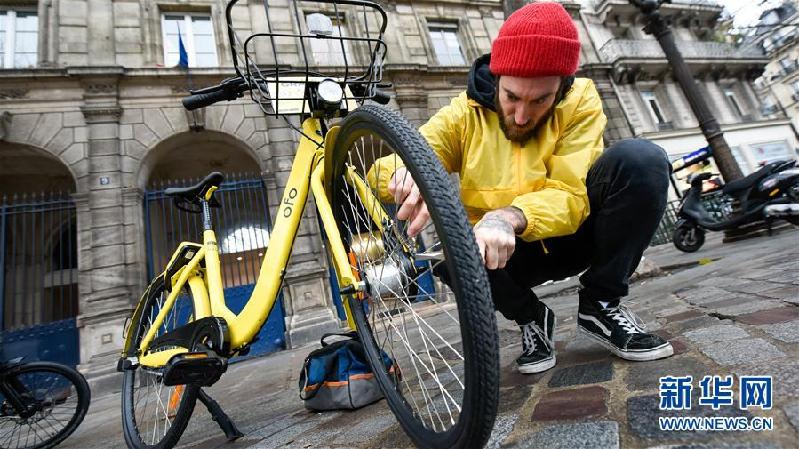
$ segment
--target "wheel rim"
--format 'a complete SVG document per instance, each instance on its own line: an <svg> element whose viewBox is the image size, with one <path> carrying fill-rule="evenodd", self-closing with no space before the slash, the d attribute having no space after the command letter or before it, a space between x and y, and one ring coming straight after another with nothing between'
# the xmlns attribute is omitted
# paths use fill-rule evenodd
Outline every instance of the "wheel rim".
<svg viewBox="0 0 799 449"><path fill-rule="evenodd" d="M22 399L31 406L32 414L24 418L17 415L2 393L0 393L0 448L17 449L38 447L59 437L77 417L80 411L80 399L73 383L67 376L58 372L39 368L35 371L21 372L16 378L25 393Z"/></svg>
<svg viewBox="0 0 799 449"><path fill-rule="evenodd" d="M408 408L413 418L428 432L439 433L451 430L458 422L463 408L467 382L464 373L465 360L460 331L460 316L453 292L442 283L436 281L434 292L422 278L433 271L447 273L446 254L441 254L441 245L437 236L435 218L425 227L415 241L406 237L405 224L397 219L394 204L382 202L390 217L382 231L376 230L368 205L346 181L345 174L340 174L333 182L339 210L334 211L338 216L343 239L348 247L352 271L367 284L367 290L354 305L361 306L375 345L393 361L392 368L384 370L386 380L390 379L403 404ZM344 166L353 168L361 179L365 179L373 161L382 156L396 154L387 142L374 133L363 131L349 141ZM411 266L429 264L415 273ZM423 257L427 262L418 262Z"/></svg>
<svg viewBox="0 0 799 449"><path fill-rule="evenodd" d="M139 437L144 444L152 446L157 445L169 432L189 387L183 385L167 386L162 383L163 376L160 370L150 370L140 366L136 369L125 373L129 378L131 404L132 414ZM186 324L193 319L193 306L190 295L184 290L178 297L169 313L156 333L157 337ZM148 308L143 315L136 340L138 343L152 326L168 295L162 287L154 295ZM161 350L170 349L166 347Z"/></svg>

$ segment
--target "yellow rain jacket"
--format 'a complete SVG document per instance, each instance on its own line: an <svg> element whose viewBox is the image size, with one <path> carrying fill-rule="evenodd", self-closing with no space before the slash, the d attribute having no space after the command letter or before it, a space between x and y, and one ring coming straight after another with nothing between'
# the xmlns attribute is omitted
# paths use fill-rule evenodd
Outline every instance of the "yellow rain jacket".
<svg viewBox="0 0 799 449"><path fill-rule="evenodd" d="M575 233L590 213L586 184L587 172L603 150L603 133L607 120L603 113L601 101L593 82L589 79L577 78L567 95L556 107L553 115L534 138L522 145L508 140L500 130L498 114L462 93L438 112L419 129L448 172L458 172L460 177L460 195L470 221L474 225L488 211L514 206L522 210L527 219L527 227L519 236L527 242ZM398 158L391 156L377 160L367 176L367 181L377 191L381 201L394 202L387 188L391 175L401 163Z"/></svg>

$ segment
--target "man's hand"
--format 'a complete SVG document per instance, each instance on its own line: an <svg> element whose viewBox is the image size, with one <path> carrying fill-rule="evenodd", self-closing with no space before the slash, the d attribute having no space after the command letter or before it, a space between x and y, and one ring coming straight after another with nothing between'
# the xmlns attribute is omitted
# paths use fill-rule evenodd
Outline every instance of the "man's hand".
<svg viewBox="0 0 799 449"><path fill-rule="evenodd" d="M488 269L503 269L515 250L516 234L523 231L527 225L526 218L520 209L513 206L488 212L483 217L474 227L474 232L483 261Z"/></svg>
<svg viewBox="0 0 799 449"><path fill-rule="evenodd" d="M409 237L415 237L429 221L430 217L427 207L421 195L418 187L410 174L405 167L401 167L396 170L391 179L388 186L389 192L394 196L395 204L401 205L397 213L397 218L408 222L407 232Z"/></svg>

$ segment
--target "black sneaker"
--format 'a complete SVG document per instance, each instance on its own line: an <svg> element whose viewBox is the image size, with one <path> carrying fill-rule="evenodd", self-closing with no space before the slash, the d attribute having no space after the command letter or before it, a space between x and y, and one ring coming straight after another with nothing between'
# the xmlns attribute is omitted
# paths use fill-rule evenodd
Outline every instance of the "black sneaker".
<svg viewBox="0 0 799 449"><path fill-rule="evenodd" d="M526 374L540 373L554 367L556 362L554 347L554 331L556 320L554 313L547 307L541 303L542 307L539 316L531 322L520 326L522 334L522 354L516 361L519 372Z"/></svg>
<svg viewBox="0 0 799 449"><path fill-rule="evenodd" d="M582 333L608 349L616 355L624 359L634 361L648 361L673 356L673 349L670 343L656 335L647 333L641 320L630 310L616 301L609 304L604 308L597 301L581 301L579 306L578 319L578 330Z"/></svg>

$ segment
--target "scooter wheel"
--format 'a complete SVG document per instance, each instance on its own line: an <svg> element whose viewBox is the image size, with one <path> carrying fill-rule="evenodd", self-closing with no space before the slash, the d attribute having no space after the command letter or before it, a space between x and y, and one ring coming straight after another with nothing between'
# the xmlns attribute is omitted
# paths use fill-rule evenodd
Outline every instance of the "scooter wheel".
<svg viewBox="0 0 799 449"><path fill-rule="evenodd" d="M705 231L694 225L685 224L677 227L673 234L673 242L676 248L681 251L689 253L697 251L704 243L705 239Z"/></svg>

